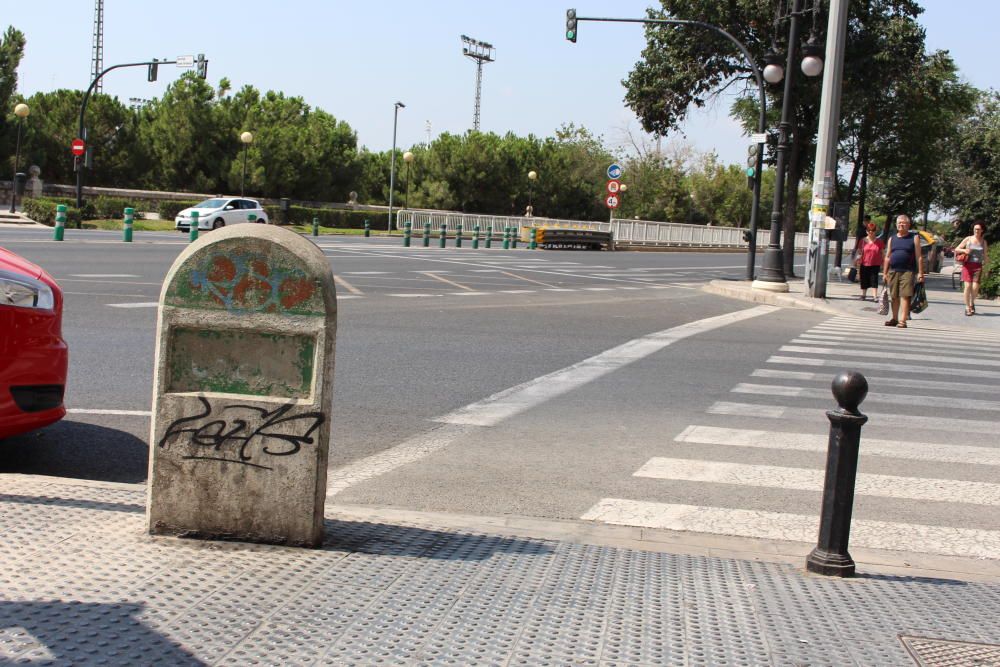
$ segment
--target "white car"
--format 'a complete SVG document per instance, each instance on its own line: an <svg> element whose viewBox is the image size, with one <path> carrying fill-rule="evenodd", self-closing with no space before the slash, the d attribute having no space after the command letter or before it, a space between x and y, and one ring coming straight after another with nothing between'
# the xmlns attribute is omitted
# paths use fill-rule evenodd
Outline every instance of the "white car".
<svg viewBox="0 0 1000 667"><path fill-rule="evenodd" d="M176 230L189 231L193 212L198 212L198 230L217 229L227 225L250 222L249 216L254 215L256 223L267 224L267 215L258 201L244 198L212 198L179 212L175 219Z"/></svg>

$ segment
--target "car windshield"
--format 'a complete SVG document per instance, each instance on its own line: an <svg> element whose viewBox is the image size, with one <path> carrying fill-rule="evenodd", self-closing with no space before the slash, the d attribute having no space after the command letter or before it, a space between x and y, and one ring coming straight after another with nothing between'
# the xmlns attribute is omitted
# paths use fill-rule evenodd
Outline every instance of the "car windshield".
<svg viewBox="0 0 1000 667"><path fill-rule="evenodd" d="M225 199L213 198L214 199L209 199L202 202L193 207L194 208L216 209L221 208L229 201Z"/></svg>

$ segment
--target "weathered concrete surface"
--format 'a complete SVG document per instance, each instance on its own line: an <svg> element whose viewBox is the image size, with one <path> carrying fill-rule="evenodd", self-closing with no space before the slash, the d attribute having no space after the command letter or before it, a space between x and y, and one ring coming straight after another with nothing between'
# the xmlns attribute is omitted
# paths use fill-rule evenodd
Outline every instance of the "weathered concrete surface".
<svg viewBox="0 0 1000 667"><path fill-rule="evenodd" d="M287 230L269 226L241 225L207 233L183 252L168 272L160 299L157 334L147 518L150 533L311 546L322 544L336 324L336 298L332 272L324 255L313 243Z"/></svg>

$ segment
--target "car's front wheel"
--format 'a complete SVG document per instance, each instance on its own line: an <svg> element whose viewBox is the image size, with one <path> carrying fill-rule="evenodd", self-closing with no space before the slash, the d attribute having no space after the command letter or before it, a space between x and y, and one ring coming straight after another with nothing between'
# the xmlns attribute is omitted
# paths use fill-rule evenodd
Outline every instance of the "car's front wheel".
<svg viewBox="0 0 1000 667"><path fill-rule="evenodd" d="M213 221L212 228L213 230L218 229L225 226L225 222L222 218L218 218Z"/></svg>

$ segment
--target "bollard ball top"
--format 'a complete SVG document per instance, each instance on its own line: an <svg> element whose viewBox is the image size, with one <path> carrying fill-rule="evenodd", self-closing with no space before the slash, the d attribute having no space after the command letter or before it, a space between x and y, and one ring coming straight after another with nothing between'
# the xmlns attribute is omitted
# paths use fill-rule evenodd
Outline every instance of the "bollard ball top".
<svg viewBox="0 0 1000 667"><path fill-rule="evenodd" d="M837 375L832 382L832 393L840 408L848 412L857 414L859 406L865 398L869 389L867 380L861 373L854 371L844 371Z"/></svg>

